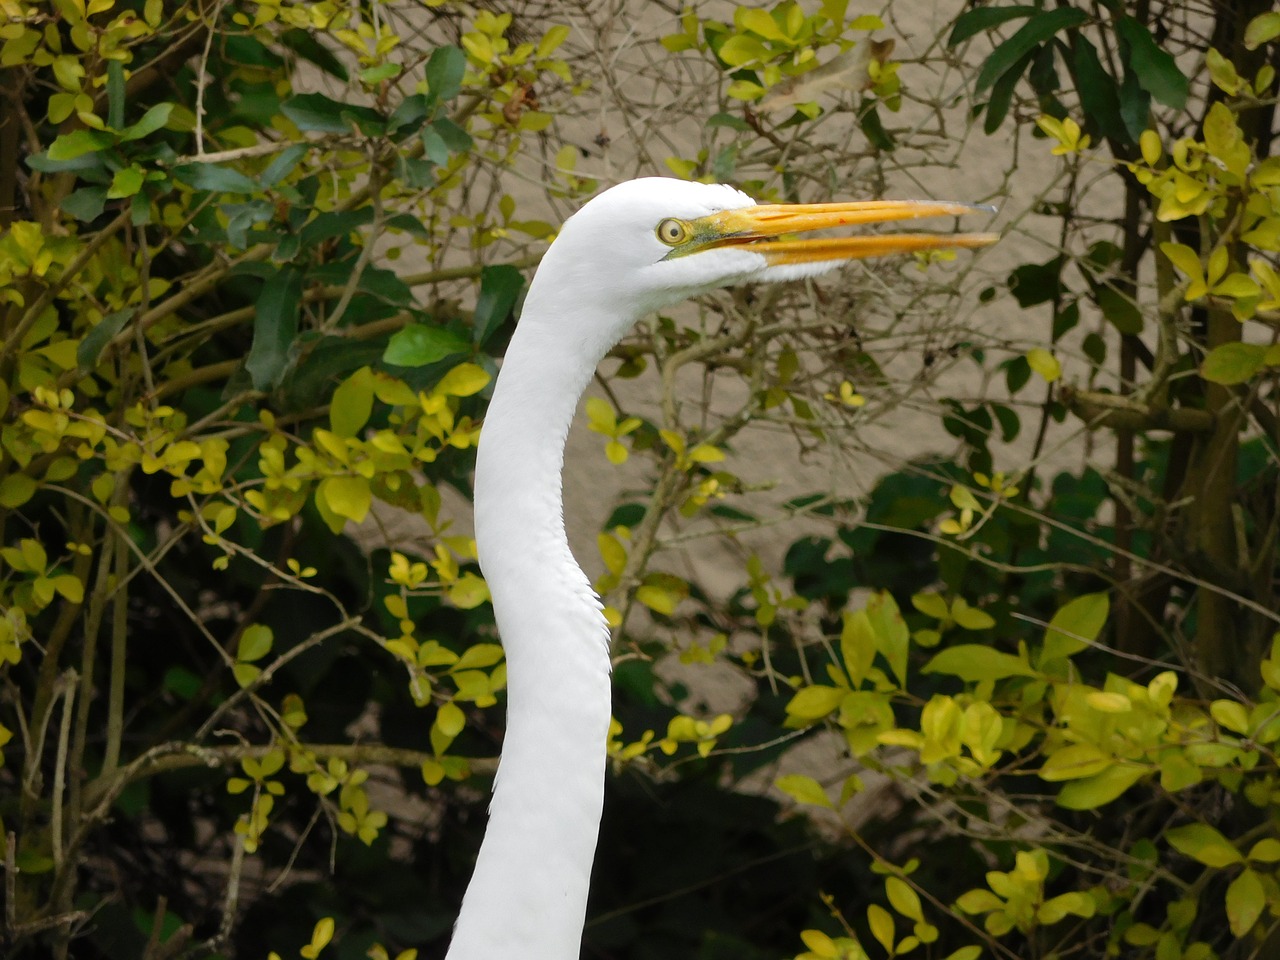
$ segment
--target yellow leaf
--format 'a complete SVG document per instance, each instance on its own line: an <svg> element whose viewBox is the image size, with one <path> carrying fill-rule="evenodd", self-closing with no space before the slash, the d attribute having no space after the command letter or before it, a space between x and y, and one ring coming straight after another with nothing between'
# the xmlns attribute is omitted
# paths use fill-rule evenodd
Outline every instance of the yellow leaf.
<svg viewBox="0 0 1280 960"><path fill-rule="evenodd" d="M675 610L679 598L673 593L659 586L651 584L644 584L637 589L635 596L638 601L647 607L663 615L671 615Z"/></svg>
<svg viewBox="0 0 1280 960"><path fill-rule="evenodd" d="M454 702L449 702L442 705L438 712L435 723L446 736L455 737L465 728L465 714Z"/></svg>
<svg viewBox="0 0 1280 960"><path fill-rule="evenodd" d="M1056 357L1049 351L1043 348L1034 348L1026 353L1026 359L1031 369L1038 373L1048 382L1053 382L1061 377L1061 366Z"/></svg>
<svg viewBox="0 0 1280 960"><path fill-rule="evenodd" d="M1226 905L1230 928L1233 935L1238 938L1244 938L1255 925L1267 903L1267 896L1258 873L1252 869L1245 869L1228 887L1226 895Z"/></svg>
<svg viewBox="0 0 1280 960"><path fill-rule="evenodd" d="M316 495L318 499L323 499L331 512L337 516L349 519L358 523L364 520L371 506L372 497L369 483L365 478L356 476L336 476L327 478L319 484Z"/></svg>
<svg viewBox="0 0 1280 960"><path fill-rule="evenodd" d="M331 426L333 433L341 437L354 437L367 421L371 413L374 394L374 377L371 368L364 366L349 376L335 389L329 412Z"/></svg>
<svg viewBox="0 0 1280 960"><path fill-rule="evenodd" d="M814 778L799 774L792 774L778 778L774 785L780 790L798 802L804 804L814 805L831 808L832 804L826 793L818 782Z"/></svg>
<svg viewBox="0 0 1280 960"><path fill-rule="evenodd" d="M893 919L889 912L877 904L870 904L867 909L867 918L872 935L884 948L891 956L894 952L893 948L895 932Z"/></svg>
<svg viewBox="0 0 1280 960"><path fill-rule="evenodd" d="M888 876L885 881L886 893L890 903L897 912L907 918L916 921L923 921L923 916L921 902L915 890L901 878L894 876Z"/></svg>
<svg viewBox="0 0 1280 960"><path fill-rule="evenodd" d="M810 721L820 719L835 711L849 691L842 688L819 685L813 685L800 689L786 706L786 711L789 716L802 721Z"/></svg>
<svg viewBox="0 0 1280 960"><path fill-rule="evenodd" d="M463 397L477 393L489 383L491 376L481 367L472 363L462 363L450 370L434 388L435 392L443 395Z"/></svg>

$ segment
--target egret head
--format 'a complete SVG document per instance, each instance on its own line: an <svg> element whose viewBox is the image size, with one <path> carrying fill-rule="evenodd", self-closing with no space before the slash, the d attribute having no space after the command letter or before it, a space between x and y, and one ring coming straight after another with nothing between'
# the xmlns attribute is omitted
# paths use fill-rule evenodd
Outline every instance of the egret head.
<svg viewBox="0 0 1280 960"><path fill-rule="evenodd" d="M734 187L661 178L645 178L624 182L597 195L566 221L540 266L525 309L544 298L561 306L571 295L584 314L611 320L611 329L598 331L611 345L641 316L701 293L742 282L785 280L820 274L846 260L922 250L983 246L997 239L994 234L879 234L800 240L791 235L827 228L969 213L982 208L951 202L876 201L818 204L760 204Z"/></svg>

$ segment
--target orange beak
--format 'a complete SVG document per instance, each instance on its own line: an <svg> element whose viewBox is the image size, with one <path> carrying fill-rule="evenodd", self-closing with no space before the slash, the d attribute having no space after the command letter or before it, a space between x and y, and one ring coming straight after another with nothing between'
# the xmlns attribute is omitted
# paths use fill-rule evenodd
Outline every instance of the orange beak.
<svg viewBox="0 0 1280 960"><path fill-rule="evenodd" d="M892 233L837 238L779 239L788 235L843 226L882 223L936 216L956 216L978 212L993 212L990 207L951 202L878 200L815 204L768 204L721 212L690 222L694 241L691 250L731 246L745 248L763 254L771 265L835 261L941 249L982 247L995 242L999 235L991 233L952 234Z"/></svg>

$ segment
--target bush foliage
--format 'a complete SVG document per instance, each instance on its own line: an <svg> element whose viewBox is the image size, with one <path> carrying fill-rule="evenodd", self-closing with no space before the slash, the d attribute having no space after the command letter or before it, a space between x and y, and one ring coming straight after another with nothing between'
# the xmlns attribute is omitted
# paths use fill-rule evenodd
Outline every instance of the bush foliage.
<svg viewBox="0 0 1280 960"><path fill-rule="evenodd" d="M5 955L109 958L440 955L471 866L500 737L505 668L465 519L472 451L525 278L561 217L603 181L641 172L737 182L763 199L814 200L879 191L973 162L969 140L1008 171L992 190L1009 229L1004 273L962 264L883 264L852 282L734 291L648 323L615 350L585 411L600 473L626 468L644 489L620 498L599 537L598 584L616 631L614 761L585 955L636 958L1130 957L1240 960L1280 954L1280 637L1276 605L1280 167L1271 155L1280 17L1262 2L954 6L934 35L838 1L573 13L523 2L502 13L443 0L360 3L1 0L0 43L0 665ZM835 475L870 453L886 466L866 489L775 490L792 457L761 465L738 453L760 436ZM866 438L915 408L933 422L927 453L896 461ZM733 560L727 597L684 553L710 542ZM1025 204L1013 170L1023 156L1047 157L1056 177ZM1025 335L990 330L983 310L1025 311ZM712 675L743 691L728 707L703 690ZM827 761L795 764L796 746L826 749Z"/></svg>

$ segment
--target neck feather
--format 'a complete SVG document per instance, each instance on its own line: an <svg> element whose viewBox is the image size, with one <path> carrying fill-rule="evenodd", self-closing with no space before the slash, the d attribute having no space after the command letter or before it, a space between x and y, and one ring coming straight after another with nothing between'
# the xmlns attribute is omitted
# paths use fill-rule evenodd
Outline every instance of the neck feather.
<svg viewBox="0 0 1280 960"><path fill-rule="evenodd" d="M565 322L537 310L536 284L508 350L486 417L478 452L475 483L476 535L480 562L488 583L508 665L508 722L486 832L446 960L489 960L516 956L532 960L575 960L579 957L589 880L601 816L610 708L608 632L599 600L571 553L564 528L561 472L567 433L578 401L600 358L567 349L556 325Z"/></svg>

